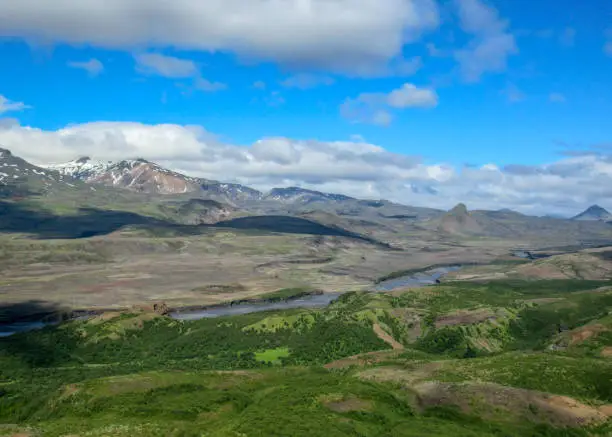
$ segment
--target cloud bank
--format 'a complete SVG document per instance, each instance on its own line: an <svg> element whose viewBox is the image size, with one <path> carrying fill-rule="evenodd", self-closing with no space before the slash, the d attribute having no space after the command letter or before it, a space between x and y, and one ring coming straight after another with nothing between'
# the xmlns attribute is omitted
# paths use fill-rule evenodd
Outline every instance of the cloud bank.
<svg viewBox="0 0 612 437"><path fill-rule="evenodd" d="M142 157L188 175L247 184L265 190L277 186L295 185L318 190L342 193L361 198L383 198L406 204L444 208L449 208L460 201L472 208L498 209L509 208L532 214L574 214L594 203L605 204L612 196L612 155L602 151L575 154L541 166L510 165L502 167L492 164L476 167L459 168L444 164L425 164L417 157L392 153L379 146L359 140L329 142L283 138L264 138L247 147L224 143L201 127L165 124L159 125L119 122L99 122L71 126L55 131L47 131L13 123L0 123L0 145L35 163L42 164L67 161L83 155L101 159L119 160L128 157Z"/></svg>
<svg viewBox="0 0 612 437"><path fill-rule="evenodd" d="M372 74L392 59L400 55L404 44L414 41L425 31L436 28L439 22L438 6L434 0L175 0L170 2L163 0L24 0L18 1L2 0L0 4L0 36L21 38L48 43L88 44L100 47L131 50L135 47L174 47L180 49L211 51L232 51L243 58L275 61L288 66L320 68L351 74Z"/></svg>

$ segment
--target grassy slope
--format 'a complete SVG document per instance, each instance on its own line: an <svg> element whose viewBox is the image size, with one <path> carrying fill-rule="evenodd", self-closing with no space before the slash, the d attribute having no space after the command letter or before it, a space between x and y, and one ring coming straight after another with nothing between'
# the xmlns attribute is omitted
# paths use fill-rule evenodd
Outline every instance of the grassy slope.
<svg viewBox="0 0 612 437"><path fill-rule="evenodd" d="M160 435L260 436L313 435L413 436L434 435L489 436L540 435L544 436L609 435L605 424L583 428L560 428L529 404L529 421L517 413L488 415L462 405L461 411L444 403L435 407L427 403L420 384L433 380L446 384L476 384L477 393L460 392L477 402L480 384L489 383L568 396L592 406L612 403L612 361L596 351L612 344L604 329L563 349L563 338L590 324L612 326L608 313L612 308L611 294L599 289L605 282L555 281L511 282L480 284L456 283L392 295L354 293L342 297L337 303L322 311L295 310L192 322L180 322L144 314L109 316L1 340L0 345L0 422L16 424L6 435L29 428L50 436L72 435L139 436ZM371 360L348 359L354 366L325 370L320 365L366 352L390 349L371 329L374 322L407 346L405 351L374 353ZM409 322L423 328L419 339L409 337ZM562 345L555 351L549 351L550 344Z"/></svg>

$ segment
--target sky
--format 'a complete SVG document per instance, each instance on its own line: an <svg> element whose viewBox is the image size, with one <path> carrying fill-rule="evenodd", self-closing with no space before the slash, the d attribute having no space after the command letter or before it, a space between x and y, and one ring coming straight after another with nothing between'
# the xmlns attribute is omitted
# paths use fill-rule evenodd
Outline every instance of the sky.
<svg viewBox="0 0 612 437"><path fill-rule="evenodd" d="M410 205L449 208L462 201L470 208L512 209L531 214L574 214L596 202L612 209L612 0L311 0L125 0L0 0L0 145L37 164L63 162L83 156L107 160L141 157L193 176L243 183L265 190L278 186L295 186L368 198L383 198Z"/></svg>

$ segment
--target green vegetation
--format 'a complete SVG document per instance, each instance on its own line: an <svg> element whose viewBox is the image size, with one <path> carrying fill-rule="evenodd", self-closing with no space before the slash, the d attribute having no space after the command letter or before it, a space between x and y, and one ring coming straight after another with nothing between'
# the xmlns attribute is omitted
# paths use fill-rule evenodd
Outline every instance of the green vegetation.
<svg viewBox="0 0 612 437"><path fill-rule="evenodd" d="M603 287L609 282L581 281L497 281L486 283L449 283L393 295L357 292L345 294L324 310L299 309L185 322L147 313L110 314L0 339L0 422L13 424L0 429L0 435L26 434L52 436L336 436L564 436L610 435L612 428L605 405L612 404L612 359L601 352L612 345L612 292ZM406 348L395 351L376 334L374 323ZM292 289L270 293L273 298L286 299L310 290ZM572 403L560 408L552 395L569 396Z"/></svg>
<svg viewBox="0 0 612 437"><path fill-rule="evenodd" d="M499 384L569 396L584 400L605 403L612 403L612 362L607 360L579 359L551 353L511 353L490 357L476 359L455 361L452 366L438 373L436 377L443 380L454 381L478 379Z"/></svg>
<svg viewBox="0 0 612 437"><path fill-rule="evenodd" d="M316 293L316 290L306 287L300 287L296 288L286 288L282 289L272 292L264 294L258 296L258 300L270 302L275 302L288 300L308 296Z"/></svg>
<svg viewBox="0 0 612 437"><path fill-rule="evenodd" d="M265 350L265 351L255 353L255 360L266 363L278 364L282 363L281 358L285 358L289 357L290 353L288 347L280 347L278 348Z"/></svg>

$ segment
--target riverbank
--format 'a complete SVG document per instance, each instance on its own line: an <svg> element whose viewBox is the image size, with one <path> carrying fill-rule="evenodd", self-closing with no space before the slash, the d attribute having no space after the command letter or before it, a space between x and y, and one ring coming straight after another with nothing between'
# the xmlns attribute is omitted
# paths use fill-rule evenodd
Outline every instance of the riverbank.
<svg viewBox="0 0 612 437"><path fill-rule="evenodd" d="M254 298L240 299L212 305L169 306L162 302L126 307L122 307L87 309L64 309L26 314L13 314L9 317L4 317L4 321L0 325L0 337L59 324L65 322L98 316L107 313L118 312L142 311L166 315L178 319L190 319L179 315L185 315L199 313L224 314L242 314L255 311L247 311L251 309L265 312L265 305L277 306L283 309L297 307L287 303L305 303L305 306L325 306L340 295L340 293L325 293L321 290L302 288L290 288L264 294ZM317 296L325 296L319 299L311 299ZM231 308L239 308L233 312Z"/></svg>
<svg viewBox="0 0 612 437"><path fill-rule="evenodd" d="M0 337L8 336L17 333L42 328L49 325L56 325L67 321L92 317L111 312L143 311L165 315L178 320L193 320L245 314L257 312L303 308L319 308L326 307L343 293L326 293L321 290L302 287L281 289L251 298L239 299L212 305L169 306L164 302L160 302L121 308L104 308L71 310L65 309L54 312L31 314L22 316L16 315L10 322L0 324ZM405 276L393 274L386 276L394 278L379 282L371 291L378 292L389 292L399 288L428 286L433 285L441 279L444 275L462 268L463 264L442 266L431 266L410 271Z"/></svg>

